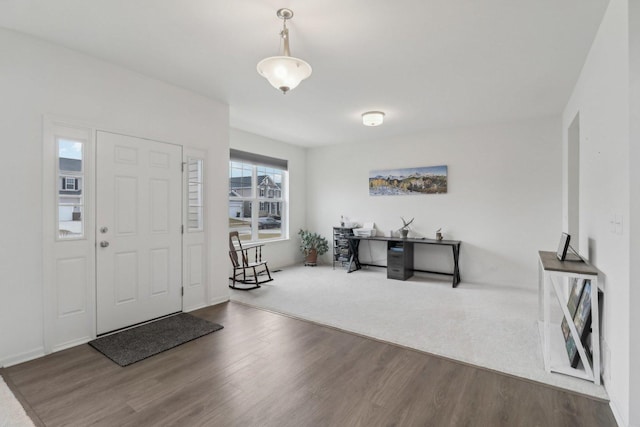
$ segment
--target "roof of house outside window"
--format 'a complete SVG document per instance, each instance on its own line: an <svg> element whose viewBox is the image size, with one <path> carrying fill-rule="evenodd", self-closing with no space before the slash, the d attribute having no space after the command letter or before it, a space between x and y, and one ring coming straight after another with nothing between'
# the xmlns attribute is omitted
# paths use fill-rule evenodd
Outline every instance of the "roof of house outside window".
<svg viewBox="0 0 640 427"><path fill-rule="evenodd" d="M245 177L235 177L229 178L230 188L246 188L251 187L251 177L243 176ZM279 183L275 183L268 175L259 175L257 178L259 183L259 187L267 187L271 186L273 187L280 188L281 187Z"/></svg>
<svg viewBox="0 0 640 427"><path fill-rule="evenodd" d="M59 168L61 172L66 171L78 172L82 171L82 160L77 159L65 158L60 157L59 160Z"/></svg>

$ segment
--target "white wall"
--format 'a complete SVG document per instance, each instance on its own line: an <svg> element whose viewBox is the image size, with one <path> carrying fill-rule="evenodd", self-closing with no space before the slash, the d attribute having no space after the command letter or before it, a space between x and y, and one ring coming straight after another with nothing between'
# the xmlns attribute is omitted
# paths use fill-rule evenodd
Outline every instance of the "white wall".
<svg viewBox="0 0 640 427"><path fill-rule="evenodd" d="M359 221L374 220L377 228L386 233L403 225L400 217L415 218L413 228L416 235L434 237L438 227L444 227L445 238L462 240L460 261L462 280L468 284L494 284L535 288L537 284L537 250L555 250L561 229L561 138L559 118L542 118L523 122L431 132L406 137L355 144L314 148L308 151L308 222L311 229L330 236L331 227L338 224L342 214ZM370 170L436 165L448 165L448 193L437 195L393 196L368 196L368 178ZM443 263L451 264L450 255L435 248L419 248L431 254L429 262L417 255L415 268L436 269ZM378 249L372 245L372 258L375 263L385 263L384 251L380 244ZM361 247L361 258L369 258L369 250Z"/></svg>
<svg viewBox="0 0 640 427"><path fill-rule="evenodd" d="M303 258L299 251L299 239L297 233L300 228L304 228L306 223L306 204L307 200L306 193L306 150L303 148L235 129L230 129L230 147L236 149L272 157L288 160L289 182L289 228L290 232L289 239L273 242L269 242L265 245L263 253L264 257L268 262L270 269L286 266L302 262Z"/></svg>
<svg viewBox="0 0 640 427"><path fill-rule="evenodd" d="M580 251L601 271L604 284L603 330L604 380L615 412L624 425L629 425L630 327L630 263L630 229L638 218L631 216L630 204L629 75L628 0L611 0L575 88L563 114L564 152L565 164L567 152L567 130L576 114L580 113ZM563 198L563 217L566 225L568 196L566 185L567 180L565 167ZM610 223L615 217L623 219L617 228Z"/></svg>
<svg viewBox="0 0 640 427"><path fill-rule="evenodd" d="M12 203L1 210L2 234L0 245L0 365L38 356L43 352L43 306L42 289L42 162L43 114L49 114L85 122L135 135L207 150L208 154L206 195L209 201L207 216L210 236L209 301L220 301L228 298L227 275L228 262L226 237L227 230L226 203L217 203L227 190L228 146L228 106L75 52L10 31L0 29L0 94L0 139L4 148L0 160L0 193L11 196Z"/></svg>
<svg viewBox="0 0 640 427"><path fill-rule="evenodd" d="M631 405L630 425L640 427L640 373L640 312L637 308L640 301L640 263L636 262L640 259L640 169L640 127L640 2L636 1L629 4L630 60L630 151L629 161L630 175L630 216L634 221L630 230L630 260L637 260L630 263L630 297L628 302L630 314L630 339L631 346L629 360L633 361L630 366L630 390L629 401L637 404Z"/></svg>

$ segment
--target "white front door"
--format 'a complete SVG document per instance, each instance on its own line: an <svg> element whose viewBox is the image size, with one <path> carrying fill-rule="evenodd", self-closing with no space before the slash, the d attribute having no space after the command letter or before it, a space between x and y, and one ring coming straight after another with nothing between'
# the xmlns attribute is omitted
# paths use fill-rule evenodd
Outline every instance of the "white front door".
<svg viewBox="0 0 640 427"><path fill-rule="evenodd" d="M97 211L96 215L97 265L97 333L101 334L182 310L181 256L182 192L182 147L134 137L99 131L97 135Z"/></svg>

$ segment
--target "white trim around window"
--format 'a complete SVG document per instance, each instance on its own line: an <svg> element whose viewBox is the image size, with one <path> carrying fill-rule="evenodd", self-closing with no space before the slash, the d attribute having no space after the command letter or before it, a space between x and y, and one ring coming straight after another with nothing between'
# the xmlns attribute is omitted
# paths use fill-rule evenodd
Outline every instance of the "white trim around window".
<svg viewBox="0 0 640 427"><path fill-rule="evenodd" d="M266 157L264 163L260 162L261 156L232 150L229 166L229 230L238 231L242 240L253 242L284 240L289 238L288 216L288 180L287 161Z"/></svg>

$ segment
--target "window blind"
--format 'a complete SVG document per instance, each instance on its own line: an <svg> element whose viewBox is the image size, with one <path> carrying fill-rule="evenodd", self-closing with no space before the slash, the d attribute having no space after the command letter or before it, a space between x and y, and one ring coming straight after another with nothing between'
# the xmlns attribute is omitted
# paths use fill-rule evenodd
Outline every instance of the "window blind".
<svg viewBox="0 0 640 427"><path fill-rule="evenodd" d="M276 158L248 152L234 149L230 149L230 161L238 161L255 165L271 167L283 170L288 170L288 161L284 159L280 159Z"/></svg>

